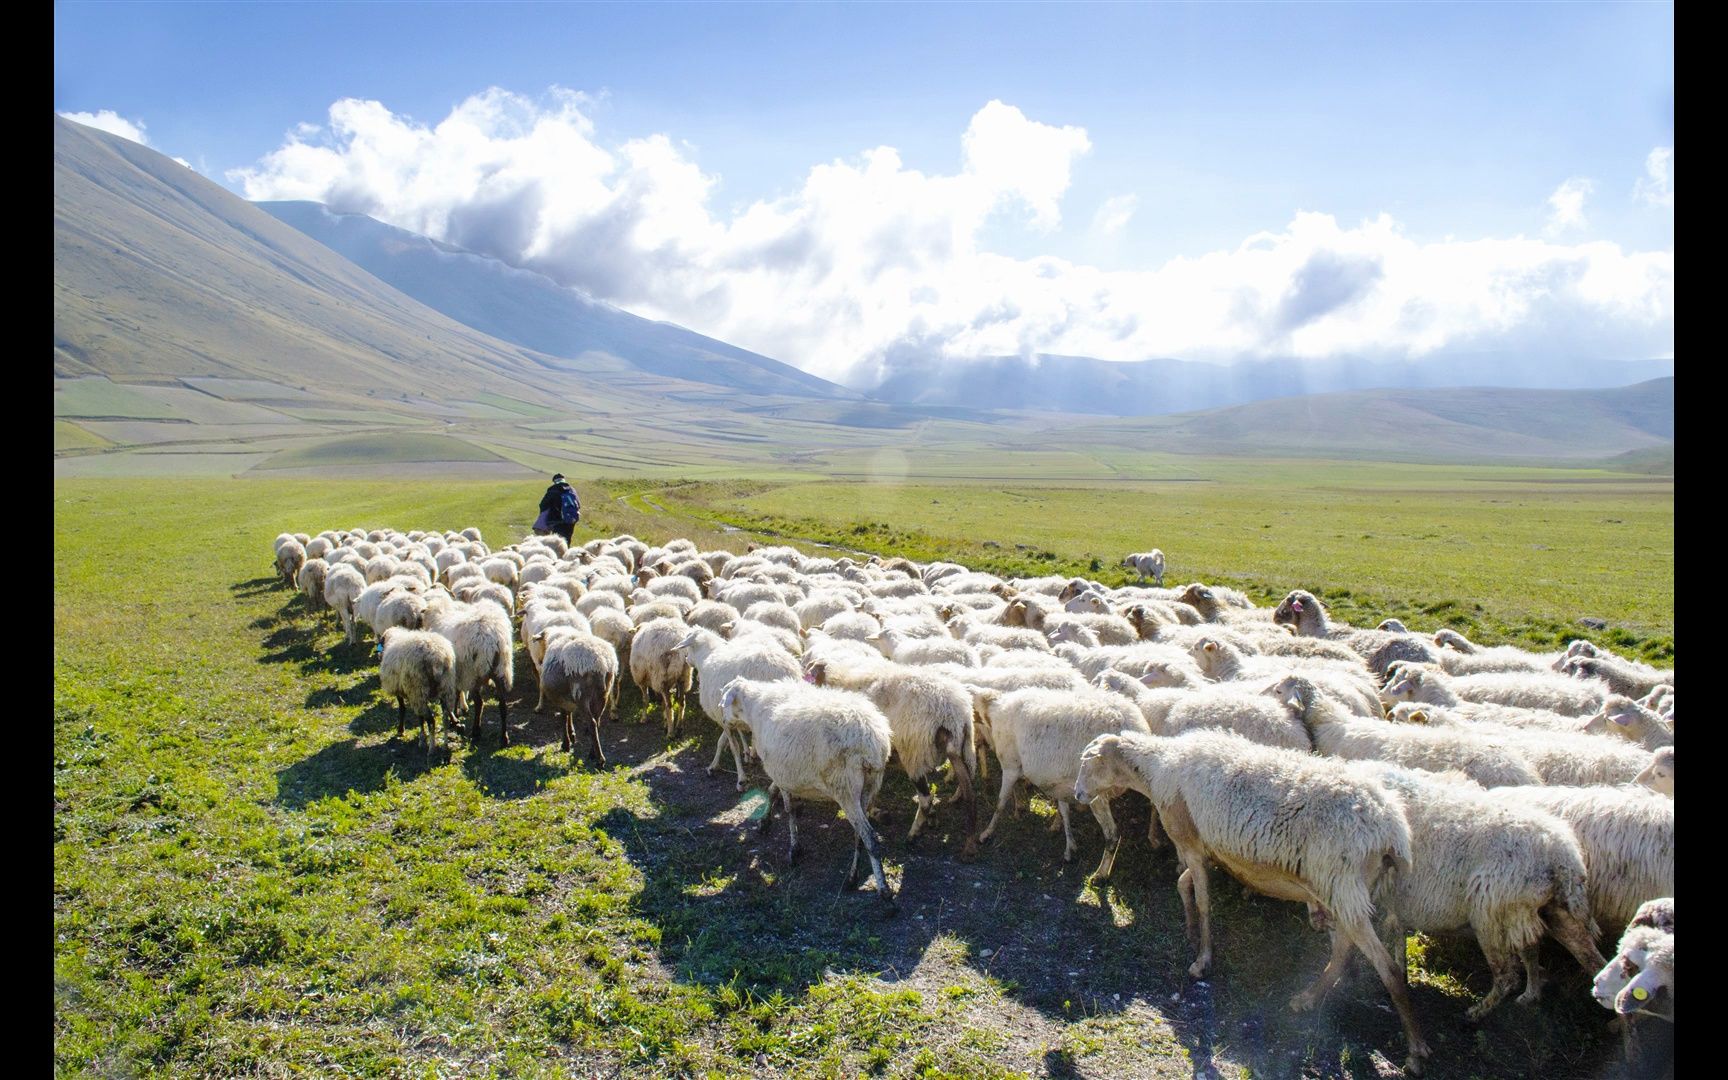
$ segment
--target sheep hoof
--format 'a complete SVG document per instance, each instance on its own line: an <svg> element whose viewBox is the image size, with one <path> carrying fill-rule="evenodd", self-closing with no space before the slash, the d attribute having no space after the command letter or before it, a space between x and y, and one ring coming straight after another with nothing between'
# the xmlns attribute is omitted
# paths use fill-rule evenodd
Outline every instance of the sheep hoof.
<svg viewBox="0 0 1728 1080"><path fill-rule="evenodd" d="M881 904L881 911L883 919L891 919L897 917L899 913L899 907L895 898L890 895L884 894Z"/></svg>
<svg viewBox="0 0 1728 1080"><path fill-rule="evenodd" d="M1404 1070L1408 1075L1418 1076L1422 1075L1425 1067L1425 1063L1430 1053L1425 1043L1419 1050L1413 1048L1406 1061Z"/></svg>
<svg viewBox="0 0 1728 1080"><path fill-rule="evenodd" d="M1188 972L1191 977L1197 979L1201 978L1205 975L1208 965L1205 961L1198 960L1189 967Z"/></svg>
<svg viewBox="0 0 1728 1080"><path fill-rule="evenodd" d="M1515 999L1519 1005L1532 1005L1539 1001L1541 994L1541 988L1538 986L1533 986L1528 988Z"/></svg>
<svg viewBox="0 0 1728 1080"><path fill-rule="evenodd" d="M1303 1012L1312 1010L1318 1004L1318 998L1312 991L1306 990L1293 996L1289 1002L1289 1009L1294 1012Z"/></svg>
<svg viewBox="0 0 1728 1080"><path fill-rule="evenodd" d="M973 837L968 837L960 853L960 858L965 861L969 861L977 857L979 853L979 845L977 839Z"/></svg>
<svg viewBox="0 0 1728 1080"><path fill-rule="evenodd" d="M1491 1009L1484 1007L1484 1003L1479 1003L1466 1010L1465 1017L1472 1022L1479 1022Z"/></svg>
<svg viewBox="0 0 1728 1080"><path fill-rule="evenodd" d="M1089 885L1096 887L1100 887L1108 883L1110 876L1108 873L1100 873L1096 872L1087 879Z"/></svg>

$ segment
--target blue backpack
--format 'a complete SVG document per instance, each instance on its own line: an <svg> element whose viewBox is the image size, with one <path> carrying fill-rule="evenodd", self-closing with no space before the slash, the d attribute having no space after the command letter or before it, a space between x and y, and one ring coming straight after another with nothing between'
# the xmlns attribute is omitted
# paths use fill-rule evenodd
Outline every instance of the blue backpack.
<svg viewBox="0 0 1728 1080"><path fill-rule="evenodd" d="M576 494L572 488L566 485L560 492L558 512L561 522L565 524L577 524L580 519L580 505Z"/></svg>

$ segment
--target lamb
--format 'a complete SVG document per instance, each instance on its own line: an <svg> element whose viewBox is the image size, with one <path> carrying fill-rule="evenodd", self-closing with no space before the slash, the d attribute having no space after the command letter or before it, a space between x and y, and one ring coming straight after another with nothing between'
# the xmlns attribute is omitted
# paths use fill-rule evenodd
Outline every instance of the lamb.
<svg viewBox="0 0 1728 1080"><path fill-rule="evenodd" d="M858 874L858 853L865 850L884 911L891 914L896 910L882 865L881 842L867 816L885 776L893 735L887 718L863 695L791 682L762 681L733 677L717 694L724 730L749 730L769 783L770 808L760 827L765 834L772 824L772 796L781 795L789 832L788 859L795 862L799 851L793 799L823 798L838 804L856 835L852 864L841 892L855 888L861 880Z"/></svg>
<svg viewBox="0 0 1728 1080"><path fill-rule="evenodd" d="M1317 751L1328 756L1356 760L1374 760L1435 772L1456 770L1484 788L1542 783L1541 777L1516 749L1500 745L1464 728L1401 728L1376 720L1356 720L1343 714L1308 677L1289 675L1266 692L1281 701L1305 727Z"/></svg>
<svg viewBox="0 0 1728 1080"><path fill-rule="evenodd" d="M539 636L545 652L540 674L543 700L564 717L561 749L574 753L576 712L580 709L587 721L591 741L589 758L595 765L605 765L605 760L599 737L599 727L618 675L618 656L612 646L594 635L567 628L542 630Z"/></svg>
<svg viewBox="0 0 1728 1080"><path fill-rule="evenodd" d="M1649 925L1629 925L1620 938L1615 956L1603 964L1593 980L1592 995L1602 1007L1617 1012L1623 994L1638 1006L1631 1011L1641 1011L1666 1019L1672 1020L1672 1001L1659 1001L1657 992L1663 981L1659 974L1636 984L1645 992L1643 997L1626 993L1648 967L1653 953L1664 947L1671 958L1673 934ZM1628 1025L1624 1030L1626 1055L1629 1063L1637 1059L1637 1040L1632 1022L1636 1017L1626 1016ZM1671 976L1672 962L1669 958L1666 962ZM1644 1008L1653 1004L1657 1009Z"/></svg>
<svg viewBox="0 0 1728 1080"><path fill-rule="evenodd" d="M275 558L275 569L289 588L294 587L300 568L309 557L305 547L290 536L284 541L279 537Z"/></svg>
<svg viewBox="0 0 1728 1080"><path fill-rule="evenodd" d="M857 691L869 698L889 720L895 754L915 787L917 808L907 837L909 846L915 842L932 805L933 775L945 759L951 764L966 809L967 823L962 858L972 858L977 852L977 813L971 778L977 771L972 695L963 685L941 674L880 662L857 664L819 660L807 667L807 675L817 685Z"/></svg>
<svg viewBox="0 0 1728 1080"><path fill-rule="evenodd" d="M1471 642L1461 634L1449 628L1435 632L1432 639L1437 648L1435 661L1449 674L1457 675L1495 672L1536 671L1548 670L1556 654L1538 654L1508 646L1484 647Z"/></svg>
<svg viewBox="0 0 1728 1080"><path fill-rule="evenodd" d="M1609 694L1604 684L1580 684L1575 680L1556 677L1557 681L1531 682L1525 674L1489 674L1452 678L1437 670L1404 666L1396 669L1384 692L1391 699L1420 701L1446 707L1459 707L1467 704L1509 707L1558 713L1564 716L1582 718L1598 711ZM1573 730L1583 725L1580 719Z"/></svg>
<svg viewBox="0 0 1728 1080"><path fill-rule="evenodd" d="M1658 748L1654 753L1651 763L1635 778L1635 782L1672 799L1674 791L1673 762L1673 746Z"/></svg>
<svg viewBox="0 0 1728 1080"><path fill-rule="evenodd" d="M435 718L430 710L434 702L442 707L447 729L460 713L455 673L455 653L447 639L433 632L391 627L381 633L380 690L387 698L394 697L398 707L398 738L403 737L405 713L411 709L420 724L429 756L433 745Z"/></svg>
<svg viewBox="0 0 1728 1080"><path fill-rule="evenodd" d="M1065 839L1064 862L1071 862L1077 849L1072 833L1070 810L1082 750L1098 735L1147 731L1147 725L1137 709L1118 695L1089 689L1077 691L1026 689L1005 693L987 690L974 692L975 708L983 734L996 752L1003 771L996 812L978 839L985 842L991 837L1021 777L1056 801ZM1111 875L1120 839L1107 798L1089 802L1106 840L1105 853L1090 880L1103 883Z"/></svg>
<svg viewBox="0 0 1728 1080"><path fill-rule="evenodd" d="M1173 841L1184 869L1177 882L1192 940L1197 922L1199 955L1188 970L1195 979L1204 976L1212 960L1208 859L1216 860L1252 889L1277 898L1304 902L1332 932L1332 960L1315 984L1291 1000L1292 1010L1310 1010L1341 975L1352 945L1367 957L1389 993L1403 1023L1409 1047L1405 1070L1418 1075L1431 1052L1416 1022L1405 985L1371 925L1373 892L1386 870L1404 874L1411 869L1412 845L1409 826L1398 800L1378 782L1355 773L1343 762L1254 745L1235 735L1201 731L1173 739L1134 733L1099 735L1082 753L1073 795L1086 801L1128 788L1147 795Z"/></svg>
<svg viewBox="0 0 1728 1080"><path fill-rule="evenodd" d="M1543 989L1537 949L1545 930L1569 950L1587 974L1594 974L1605 962L1596 947L1590 913L1585 859L1569 826L1548 813L1503 801L1473 784L1449 782L1433 775L1377 762L1359 762L1354 770L1379 781L1400 799L1411 831L1411 868L1393 877L1390 888L1377 897L1386 916L1381 928L1392 933L1401 970L1405 962L1405 932L1441 933L1466 928L1472 930L1495 976L1490 992L1465 1015L1479 1021L1514 989L1518 980L1517 962L1522 959L1527 985L1518 1003L1534 1004Z"/></svg>
<svg viewBox="0 0 1728 1080"><path fill-rule="evenodd" d="M1580 730L1593 734L1613 734L1649 751L1674 744L1673 734L1655 713L1629 698L1616 693L1609 696L1595 715Z"/></svg>
<svg viewBox="0 0 1728 1080"><path fill-rule="evenodd" d="M367 586L360 572L349 565L336 566L327 572L324 579L323 596L326 605L336 611L344 630L346 643L352 645L358 641L355 619L354 605L359 595Z"/></svg>
<svg viewBox="0 0 1728 1080"><path fill-rule="evenodd" d="M736 726L729 725L720 704L721 691L731 680L741 677L764 682L802 680L803 673L798 662L779 647L759 640L728 642L710 630L694 627L671 648L685 652L698 677L698 698L704 712L721 727L721 735L707 772L711 776L719 766L722 749L731 745L737 776L737 791L744 792L744 776L740 746L741 734Z"/></svg>
<svg viewBox="0 0 1728 1080"><path fill-rule="evenodd" d="M1549 787L1497 788L1495 797L1523 802L1555 814L1571 825L1580 843L1588 869L1591 910L1603 926L1624 925L1634 917L1640 905L1649 898L1674 895L1673 801L1638 787Z"/></svg>
<svg viewBox="0 0 1728 1080"><path fill-rule="evenodd" d="M690 627L679 619L659 618L637 625L631 640L629 666L631 677L645 701L652 695L659 698L663 708L667 738L671 739L681 725L693 676L693 670L685 654L674 647L690 632Z"/></svg>
<svg viewBox="0 0 1728 1080"><path fill-rule="evenodd" d="M1121 565L1131 568L1135 571L1141 581L1152 578L1161 588L1166 567L1164 553L1158 549L1152 549L1146 552L1130 554L1123 559Z"/></svg>

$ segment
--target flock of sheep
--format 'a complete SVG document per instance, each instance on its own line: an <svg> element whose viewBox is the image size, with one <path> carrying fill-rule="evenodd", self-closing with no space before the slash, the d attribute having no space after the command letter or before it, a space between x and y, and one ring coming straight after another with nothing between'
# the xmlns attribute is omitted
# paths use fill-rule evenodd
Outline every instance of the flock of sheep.
<svg viewBox="0 0 1728 1080"><path fill-rule="evenodd" d="M1289 1005L1311 1010L1339 980L1355 950L1373 965L1403 1020L1413 1074L1431 1053L1408 1001L1403 951L1406 932L1472 931L1494 975L1490 991L1468 1014L1479 1019L1520 985L1523 1005L1541 996L1540 941L1550 935L1594 978L1595 999L1620 1017L1629 1059L1638 1053L1634 1022L1646 1014L1673 1021L1673 675L1579 641L1551 654L1476 645L1449 628L1423 637L1391 619L1370 630L1332 623L1314 595L1297 589L1269 610L1222 586L1163 587L1164 554L1154 551L1124 558L1147 585L1110 589L1081 578L1004 579L949 562L811 557L784 546L705 552L683 538L656 547L626 535L569 547L558 537L533 537L493 552L474 528L445 534L352 529L277 537L276 570L316 608L335 611L353 645L368 627L378 640L381 690L398 704L398 734L412 713L432 750L435 706L479 741L484 694L495 695L505 745L518 633L539 683L540 704L563 717L563 747L573 752L585 731L590 759L603 763L599 722L615 705L624 669L676 735L694 681L702 711L720 727L710 775L729 748L740 792L749 759L770 779L766 832L781 798L793 858L799 852L793 800L835 802L857 835L847 889L872 876L882 906L894 908L870 811L892 760L912 779L917 799L908 845L929 821L940 771L948 765L966 818L964 858L991 837L1026 781L1056 802L1068 862L1077 852L1070 810L1083 804L1101 825L1106 846L1092 880L1109 878L1121 842L1111 799L1129 789L1150 800L1150 844L1173 844L1197 977L1211 964L1209 866L1217 864L1257 892L1306 904L1312 925L1332 935L1325 971ZM973 785L986 781L992 751L1002 773L994 813L980 831ZM1611 961L1598 952L1599 935L1624 930Z"/></svg>

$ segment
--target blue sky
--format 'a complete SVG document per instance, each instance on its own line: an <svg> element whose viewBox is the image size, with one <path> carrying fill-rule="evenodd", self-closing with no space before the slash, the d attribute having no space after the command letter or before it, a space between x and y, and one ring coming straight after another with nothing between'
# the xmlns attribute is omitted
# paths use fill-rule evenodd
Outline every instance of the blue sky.
<svg viewBox="0 0 1728 1080"><path fill-rule="evenodd" d="M1035 196L995 184L986 213L966 237L967 251L1023 261L1049 256L1106 273L1145 273L1240 245L1259 232L1287 233L1298 211L1329 215L1346 231L1385 213L1414 244L1527 237L1573 246L1607 242L1628 253L1672 252L1671 171L1665 198L1636 197L1655 150L1673 147L1672 7L1664 4L806 5L127 4L58 2L55 9L55 110L68 114L110 110L143 126L150 146L185 159L233 190L303 122L324 126L339 99L375 100L403 124L436 125L489 86L541 103L554 85L590 95L579 110L591 141L606 152L658 133L710 182L700 198L715 222L729 226L754 203L805 200L812 167L893 146L902 170L947 177L966 170L962 133L992 100L1038 125L1084 130L1050 196L1061 220L1025 212ZM742 324L670 296L640 297L621 287L611 299L636 309L736 332ZM441 209L401 205L374 191L354 206L408 227L441 220ZM254 180L252 194L306 189L307 178ZM880 352L880 334L823 349ZM939 335L976 322L943 309ZM1549 200L1574 180L1570 217ZM534 266L533 253L499 249L499 256ZM603 294L607 283L578 276L569 282Z"/></svg>

